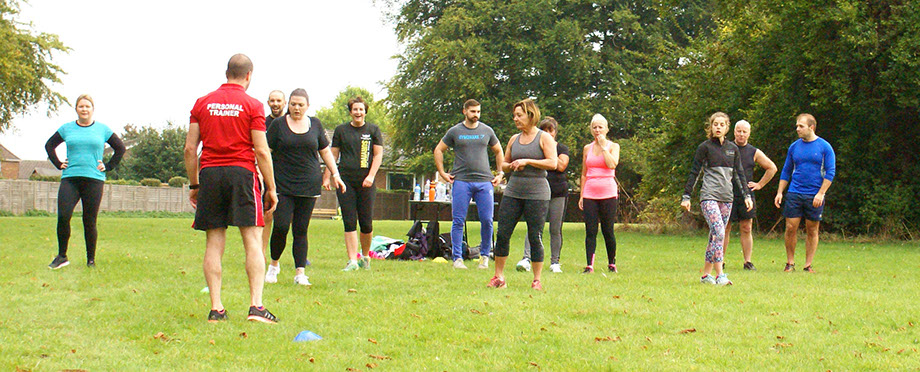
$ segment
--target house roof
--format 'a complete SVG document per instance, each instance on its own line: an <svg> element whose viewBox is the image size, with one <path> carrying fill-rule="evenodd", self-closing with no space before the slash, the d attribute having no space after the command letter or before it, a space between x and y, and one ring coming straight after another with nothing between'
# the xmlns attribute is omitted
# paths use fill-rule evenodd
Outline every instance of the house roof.
<svg viewBox="0 0 920 372"><path fill-rule="evenodd" d="M32 174L37 172L39 175L46 176L58 176L62 174L61 170L59 170L48 160L24 160L20 162L18 177L18 179L28 179Z"/></svg>
<svg viewBox="0 0 920 372"><path fill-rule="evenodd" d="M19 158L9 150L1 144L0 145L0 160L4 161L15 162L19 162L22 160Z"/></svg>

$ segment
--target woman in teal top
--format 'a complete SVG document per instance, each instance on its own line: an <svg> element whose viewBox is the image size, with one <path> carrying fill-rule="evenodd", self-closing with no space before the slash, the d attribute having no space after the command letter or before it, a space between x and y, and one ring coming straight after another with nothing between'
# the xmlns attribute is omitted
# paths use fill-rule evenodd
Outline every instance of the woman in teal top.
<svg viewBox="0 0 920 372"><path fill-rule="evenodd" d="M84 233L86 245L87 267L95 267L94 263L97 235L96 221L102 197L106 171L115 169L125 152L125 146L117 135L104 124L93 121L94 105L93 100L89 95L83 94L76 99L77 120L62 125L46 143L45 148L50 161L59 169L63 170L58 195L58 220L57 224L58 254L49 266L53 270L70 264L66 255L70 232L70 221L77 202L82 200ZM114 154L108 163L103 163L103 153L106 142L113 148ZM58 159L55 149L62 143L66 143L67 156L63 162Z"/></svg>

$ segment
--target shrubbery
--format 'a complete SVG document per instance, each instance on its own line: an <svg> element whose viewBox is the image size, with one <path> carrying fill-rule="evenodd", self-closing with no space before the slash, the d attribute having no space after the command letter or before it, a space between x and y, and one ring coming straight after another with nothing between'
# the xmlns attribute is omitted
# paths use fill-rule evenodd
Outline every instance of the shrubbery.
<svg viewBox="0 0 920 372"><path fill-rule="evenodd" d="M140 185L151 187L160 187L162 184L160 180L155 178L145 178L140 181Z"/></svg>
<svg viewBox="0 0 920 372"><path fill-rule="evenodd" d="M168 183L170 187L179 188L183 187L183 186L189 182L187 178L180 176L176 176L169 179Z"/></svg>

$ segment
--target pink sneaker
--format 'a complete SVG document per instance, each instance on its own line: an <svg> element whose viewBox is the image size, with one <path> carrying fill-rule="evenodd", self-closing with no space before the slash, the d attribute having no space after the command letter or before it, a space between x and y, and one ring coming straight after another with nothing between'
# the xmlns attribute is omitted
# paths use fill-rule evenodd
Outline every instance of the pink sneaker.
<svg viewBox="0 0 920 372"><path fill-rule="evenodd" d="M532 289L539 291L542 291L543 289L542 285L540 281L541 280L534 280L532 283Z"/></svg>
<svg viewBox="0 0 920 372"><path fill-rule="evenodd" d="M493 276L487 285L487 287L494 288L506 288L507 284L504 279L497 277L498 276Z"/></svg>

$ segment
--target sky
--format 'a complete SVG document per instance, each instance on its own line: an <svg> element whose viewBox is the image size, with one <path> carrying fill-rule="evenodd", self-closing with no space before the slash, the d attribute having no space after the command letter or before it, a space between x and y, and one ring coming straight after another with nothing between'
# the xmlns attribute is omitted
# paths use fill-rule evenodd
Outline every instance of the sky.
<svg viewBox="0 0 920 372"><path fill-rule="evenodd" d="M190 110L196 99L226 83L225 72L228 59L235 53L246 53L254 62L253 79L247 93L265 103L270 91L280 89L288 94L295 88L305 88L310 96L309 116L332 102L337 94L349 85L369 89L377 99L387 96L383 84L396 74L397 62L393 57L401 52L393 27L385 21L385 9L371 0L207 1L193 0L128 1L118 0L31 0L22 4L18 21L31 22L34 30L58 35L61 41L72 50L67 54L56 54L52 61L66 72L52 88L72 102L82 93L89 93L95 100L95 120L122 135L124 125L165 127L168 122L187 127ZM0 142L23 160L45 160L44 143L62 124L77 119L72 106L64 105L48 118L45 106L38 106L28 114L14 119L13 128L0 135ZM64 145L57 150L63 157Z"/></svg>

